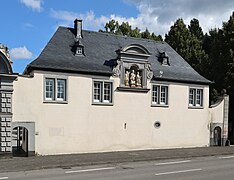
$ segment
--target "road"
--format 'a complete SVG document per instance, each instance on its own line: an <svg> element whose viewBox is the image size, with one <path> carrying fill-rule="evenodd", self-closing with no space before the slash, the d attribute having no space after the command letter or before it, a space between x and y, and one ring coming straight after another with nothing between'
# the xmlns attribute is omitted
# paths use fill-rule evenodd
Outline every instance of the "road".
<svg viewBox="0 0 234 180"><path fill-rule="evenodd" d="M219 179L228 180L234 180L234 156L220 156L218 157L203 157L188 159L184 159L157 161L137 162L117 164L100 165L96 166L76 167L64 169L59 168L55 169L50 169L27 171L14 172L4 173L0 173L0 180L6 179L13 180L17 180L21 179L28 180L38 180L42 179L45 180L75 180L79 179L84 180L111 180L109 179L118 180L150 180L155 179L172 180L190 180L194 179L221 180Z"/></svg>

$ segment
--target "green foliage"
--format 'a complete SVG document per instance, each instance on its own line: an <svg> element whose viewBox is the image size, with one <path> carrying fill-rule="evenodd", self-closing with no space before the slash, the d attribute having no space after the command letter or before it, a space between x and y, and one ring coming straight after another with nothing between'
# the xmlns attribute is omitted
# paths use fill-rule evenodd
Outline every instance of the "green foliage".
<svg viewBox="0 0 234 180"><path fill-rule="evenodd" d="M198 20L193 19L191 22L190 29L187 28L183 21L183 19L178 19L170 29L170 31L165 36L165 41L173 47L190 65L196 70L201 73L201 71L205 68L203 67L204 61L207 65L207 61L208 57L204 50L202 48L202 40L197 38L197 34L203 34L201 28L200 28ZM196 33L199 32L201 33Z"/></svg>
<svg viewBox="0 0 234 180"><path fill-rule="evenodd" d="M119 26L119 22L114 20L110 20L105 26L105 30L99 30L99 32L108 33L109 33L126 36L140 38L149 39L157 41L161 41L163 40L161 35L158 36L153 33L150 33L146 27L146 30L142 32L141 31L137 26L135 29L132 29L131 25L127 22L122 22L121 26L120 24Z"/></svg>
<svg viewBox="0 0 234 180"><path fill-rule="evenodd" d="M193 18L190 22L190 26L189 24L188 28L191 34L193 34L198 40L202 41L203 39L204 34L203 33L202 29L199 24L199 21L198 20L194 18L194 20Z"/></svg>

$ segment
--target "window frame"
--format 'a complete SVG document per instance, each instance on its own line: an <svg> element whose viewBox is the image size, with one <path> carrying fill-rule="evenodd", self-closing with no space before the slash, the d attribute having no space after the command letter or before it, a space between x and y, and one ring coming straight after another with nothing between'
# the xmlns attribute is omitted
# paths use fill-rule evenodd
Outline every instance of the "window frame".
<svg viewBox="0 0 234 180"><path fill-rule="evenodd" d="M44 76L44 85L43 98L43 102L48 103L46 102L53 103L67 103L67 91L68 93L67 87L68 81L67 77L53 76ZM53 85L52 98L47 97L47 79L53 80ZM59 86L58 82L60 81L60 80L64 82L63 84L65 84L62 86ZM60 98L58 95L60 94L61 96L62 94L63 98ZM61 90L62 88L64 92L61 94ZM60 91L58 88L60 87Z"/></svg>
<svg viewBox="0 0 234 180"><path fill-rule="evenodd" d="M78 46L76 51L76 55L83 55L83 48L80 46Z"/></svg>
<svg viewBox="0 0 234 180"><path fill-rule="evenodd" d="M97 79L93 79L92 88L92 105L113 105L113 81L109 80L103 80ZM96 83L99 84L99 90L94 88ZM109 85L109 88L105 88L105 85ZM105 97L110 97L106 99L105 98ZM97 90L99 92L96 94ZM95 98L96 95L98 98ZM105 93L108 92L110 93Z"/></svg>
<svg viewBox="0 0 234 180"><path fill-rule="evenodd" d="M204 89L199 87L189 87L188 103L188 107L191 108L203 108L204 104Z"/></svg>
<svg viewBox="0 0 234 180"><path fill-rule="evenodd" d="M165 84L152 84L151 101L151 106L162 107L169 107L169 85ZM162 91L163 88L166 91Z"/></svg>

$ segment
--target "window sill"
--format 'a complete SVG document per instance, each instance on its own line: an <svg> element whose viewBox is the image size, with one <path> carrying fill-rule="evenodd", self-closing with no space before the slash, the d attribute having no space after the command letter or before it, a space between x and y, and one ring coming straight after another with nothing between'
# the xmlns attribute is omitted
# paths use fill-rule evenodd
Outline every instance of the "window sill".
<svg viewBox="0 0 234 180"><path fill-rule="evenodd" d="M204 109L204 107L202 106L188 106L188 109Z"/></svg>
<svg viewBox="0 0 234 180"><path fill-rule="evenodd" d="M118 87L116 88L120 91L135 92L146 93L151 89L142 88L138 88L124 87Z"/></svg>
<svg viewBox="0 0 234 180"><path fill-rule="evenodd" d="M103 106L113 106L115 104L111 103L107 103L103 102L104 103L100 102L93 102L92 105Z"/></svg>
<svg viewBox="0 0 234 180"><path fill-rule="evenodd" d="M62 101L48 100L44 100L43 103L47 103L56 104L68 104L68 101Z"/></svg>
<svg viewBox="0 0 234 180"><path fill-rule="evenodd" d="M165 105L155 104L151 104L151 107L156 107L169 108L169 105Z"/></svg>

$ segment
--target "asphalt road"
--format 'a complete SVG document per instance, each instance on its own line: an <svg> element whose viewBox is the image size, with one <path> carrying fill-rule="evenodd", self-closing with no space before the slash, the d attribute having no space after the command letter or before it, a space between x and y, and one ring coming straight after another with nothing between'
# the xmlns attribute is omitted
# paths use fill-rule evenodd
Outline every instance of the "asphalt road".
<svg viewBox="0 0 234 180"><path fill-rule="evenodd" d="M41 179L46 180L75 180L79 179L84 180L130 180L151 180L155 179L172 180L190 180L194 179L217 180L234 180L234 156L220 156L212 157L204 157L188 159L176 159L171 160L169 159L162 161L134 162L130 163L114 164L91 166L75 167L66 169L56 168L58 169L53 169L26 171L13 172L5 173L0 173L0 180L4 179L15 180L37 180Z"/></svg>

